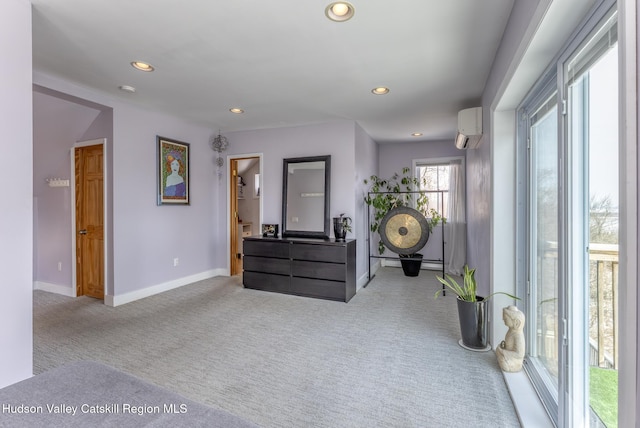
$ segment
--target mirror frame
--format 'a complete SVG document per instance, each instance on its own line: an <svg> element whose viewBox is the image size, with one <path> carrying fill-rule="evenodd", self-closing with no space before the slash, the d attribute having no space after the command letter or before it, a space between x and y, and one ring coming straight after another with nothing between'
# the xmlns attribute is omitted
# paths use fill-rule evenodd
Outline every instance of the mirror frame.
<svg viewBox="0 0 640 428"><path fill-rule="evenodd" d="M283 181L282 212L282 234L283 238L292 237L329 239L330 227L330 195L331 159L330 155L321 156L290 158L283 159ZM287 220L288 173L289 165L296 163L305 163L307 162L325 162L324 191L324 226L323 230L304 231L288 229Z"/></svg>

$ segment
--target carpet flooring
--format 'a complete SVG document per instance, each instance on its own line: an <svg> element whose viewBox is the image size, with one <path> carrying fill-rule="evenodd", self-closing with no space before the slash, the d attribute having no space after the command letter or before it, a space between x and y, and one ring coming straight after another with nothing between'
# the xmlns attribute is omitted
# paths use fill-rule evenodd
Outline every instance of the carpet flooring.
<svg viewBox="0 0 640 428"><path fill-rule="evenodd" d="M379 270L373 280L348 303L329 301L244 289L239 277L216 277L113 308L87 297L72 298L40 291L34 291L34 372L39 373L72 361L91 360L105 363L201 403L223 409L263 427L515 427L520 426L494 352L477 353L458 346L459 332L455 299L452 295L434 300L434 293L440 286L434 272L422 271L418 277L405 277L400 269L387 267Z"/></svg>

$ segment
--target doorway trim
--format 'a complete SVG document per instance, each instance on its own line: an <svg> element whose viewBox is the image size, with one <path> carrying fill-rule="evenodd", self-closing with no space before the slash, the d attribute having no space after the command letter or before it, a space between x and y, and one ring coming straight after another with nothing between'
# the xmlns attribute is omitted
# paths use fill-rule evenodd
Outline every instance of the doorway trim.
<svg viewBox="0 0 640 428"><path fill-rule="evenodd" d="M71 265L72 275L72 297L77 297L76 240L76 194L75 190L76 182L75 148L99 145L102 145L103 155L103 228L103 270L104 292L103 303L109 306L113 306L113 296L108 294L108 258L109 238L110 234L109 225L108 208L109 204L107 191L109 179L107 165L107 138L96 139L76 142L70 150L71 170L70 178L71 202L71 243L72 261Z"/></svg>
<svg viewBox="0 0 640 428"><path fill-rule="evenodd" d="M261 225L263 221L264 197L264 162L263 153L248 153L246 154L241 154L227 155L225 171L225 176L228 180L226 190L226 197L227 201L226 206L226 227L225 227L227 236L225 250L227 276L231 276L231 238L232 221L231 210L231 186L237 185L229 179L231 172L230 170L231 160L235 160L251 158L259 158L260 180L260 188L261 196L259 202L259 221Z"/></svg>

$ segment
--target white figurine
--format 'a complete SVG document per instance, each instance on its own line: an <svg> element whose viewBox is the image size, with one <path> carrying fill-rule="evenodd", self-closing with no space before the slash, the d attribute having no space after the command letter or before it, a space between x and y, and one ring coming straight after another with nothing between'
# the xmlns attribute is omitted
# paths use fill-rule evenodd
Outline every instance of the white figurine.
<svg viewBox="0 0 640 428"><path fill-rule="evenodd" d="M521 370L525 353L525 339L523 331L525 320L524 314L515 306L503 307L503 319L506 325L509 329L505 336L505 340L502 341L496 351L498 362L501 369L506 372L517 372Z"/></svg>

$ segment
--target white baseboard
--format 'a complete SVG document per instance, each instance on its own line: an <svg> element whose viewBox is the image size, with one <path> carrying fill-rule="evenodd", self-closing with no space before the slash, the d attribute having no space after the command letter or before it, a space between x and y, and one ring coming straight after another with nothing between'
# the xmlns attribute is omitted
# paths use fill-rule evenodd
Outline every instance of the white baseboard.
<svg viewBox="0 0 640 428"><path fill-rule="evenodd" d="M370 265L370 269L371 275L367 271L361 276L358 279L356 283L356 291L366 286L370 280L370 278L373 278L378 269L381 267L381 259L377 259Z"/></svg>
<svg viewBox="0 0 640 428"><path fill-rule="evenodd" d="M142 289L119 295L105 295L104 301L105 305L114 307L128 303L173 289L199 281L218 276L224 276L229 272L225 269L214 269L208 271L159 284Z"/></svg>
<svg viewBox="0 0 640 428"><path fill-rule="evenodd" d="M368 274L366 271L356 282L356 291L360 289L365 286L368 282L369 281Z"/></svg>
<svg viewBox="0 0 640 428"><path fill-rule="evenodd" d="M378 259L371 265L371 277L375 276L375 274L377 271L382 265L382 260Z"/></svg>
<svg viewBox="0 0 640 428"><path fill-rule="evenodd" d="M75 293L72 287L67 285L53 284L40 281L35 281L33 284L33 290L39 290L49 292L66 296L71 297L75 297Z"/></svg>

